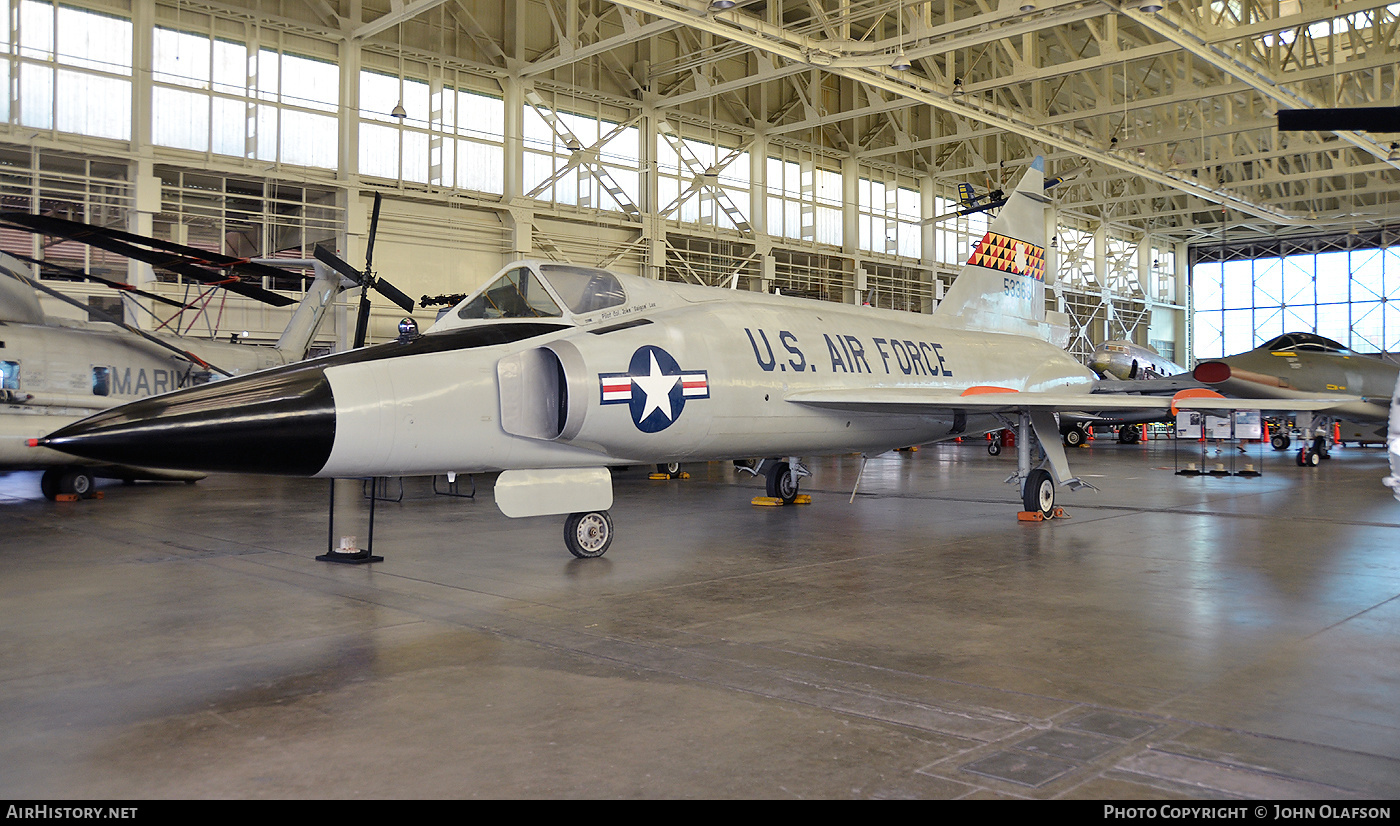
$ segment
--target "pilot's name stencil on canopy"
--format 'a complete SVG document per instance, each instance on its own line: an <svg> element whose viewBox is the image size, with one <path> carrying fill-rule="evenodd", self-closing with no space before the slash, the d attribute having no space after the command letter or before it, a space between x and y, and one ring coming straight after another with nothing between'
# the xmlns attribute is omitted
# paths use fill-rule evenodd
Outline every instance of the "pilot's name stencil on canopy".
<svg viewBox="0 0 1400 826"><path fill-rule="evenodd" d="M600 373L601 404L628 404L633 422L642 432L655 433L665 429L680 417L687 400L709 398L708 371L683 370L670 354L656 346L645 345L634 351L627 373Z"/></svg>

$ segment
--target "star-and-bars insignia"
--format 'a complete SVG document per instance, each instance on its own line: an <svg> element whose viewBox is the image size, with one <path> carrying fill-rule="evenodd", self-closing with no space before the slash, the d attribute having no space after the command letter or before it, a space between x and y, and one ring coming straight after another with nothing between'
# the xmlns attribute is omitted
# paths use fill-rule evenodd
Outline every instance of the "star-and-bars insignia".
<svg viewBox="0 0 1400 826"><path fill-rule="evenodd" d="M1032 278L1037 281L1044 282L1045 260L1045 248L988 231L978 243L969 258L968 263Z"/></svg>
<svg viewBox="0 0 1400 826"><path fill-rule="evenodd" d="M669 353L658 347L646 345L637 349L631 358L627 373L599 373L601 404L628 404L633 422L642 432L655 433L665 429L678 419L687 400L709 398L708 371L684 371Z"/></svg>

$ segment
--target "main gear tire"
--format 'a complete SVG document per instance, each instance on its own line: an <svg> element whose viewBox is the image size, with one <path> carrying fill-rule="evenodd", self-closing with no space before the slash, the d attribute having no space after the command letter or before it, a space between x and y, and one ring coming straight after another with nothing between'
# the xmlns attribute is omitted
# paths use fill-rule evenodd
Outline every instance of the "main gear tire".
<svg viewBox="0 0 1400 826"><path fill-rule="evenodd" d="M790 465L786 462L774 462L768 469L766 475L766 492L769 497L779 499L786 505L793 504L798 494L799 484L790 471Z"/></svg>
<svg viewBox="0 0 1400 826"><path fill-rule="evenodd" d="M1032 512L1039 512L1042 516L1047 518L1053 515L1054 511L1055 492L1053 478L1049 472L1041 467L1031 471L1026 480L1023 489L1023 503L1025 511Z"/></svg>
<svg viewBox="0 0 1400 826"><path fill-rule="evenodd" d="M566 546L572 555L581 559L600 558L610 546L613 536L613 524L608 511L571 513L565 520L564 535Z"/></svg>

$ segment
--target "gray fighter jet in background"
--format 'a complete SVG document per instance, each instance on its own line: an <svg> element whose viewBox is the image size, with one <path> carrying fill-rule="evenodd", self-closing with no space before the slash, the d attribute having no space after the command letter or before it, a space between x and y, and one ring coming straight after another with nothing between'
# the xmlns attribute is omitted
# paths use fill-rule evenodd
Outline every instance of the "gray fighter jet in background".
<svg viewBox="0 0 1400 826"><path fill-rule="evenodd" d="M1327 427L1333 420L1354 423L1369 431L1367 440L1384 441L1391 397L1400 366L1380 358L1356 354L1335 341L1309 332L1287 333L1245 353L1199 363L1190 375L1197 381L1225 394L1280 400L1272 409L1291 414L1304 412L1290 405L1329 396L1347 395L1347 402L1315 411L1303 435L1311 437L1311 444L1299 449L1299 465L1314 465L1327 456ZM1292 442L1286 431L1274 434L1272 444L1277 449L1286 450Z"/></svg>

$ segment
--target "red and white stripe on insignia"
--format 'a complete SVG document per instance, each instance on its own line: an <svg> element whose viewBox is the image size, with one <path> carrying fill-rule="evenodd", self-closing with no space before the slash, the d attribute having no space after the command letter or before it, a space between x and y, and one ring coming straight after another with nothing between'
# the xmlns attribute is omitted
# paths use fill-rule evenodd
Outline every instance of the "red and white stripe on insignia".
<svg viewBox="0 0 1400 826"><path fill-rule="evenodd" d="M602 401L606 402L623 401L630 401L632 394L632 381L630 377L624 377L608 378L602 379Z"/></svg>
<svg viewBox="0 0 1400 826"><path fill-rule="evenodd" d="M683 397L708 397L708 386L707 373L700 373L698 374L682 374L681 377Z"/></svg>

